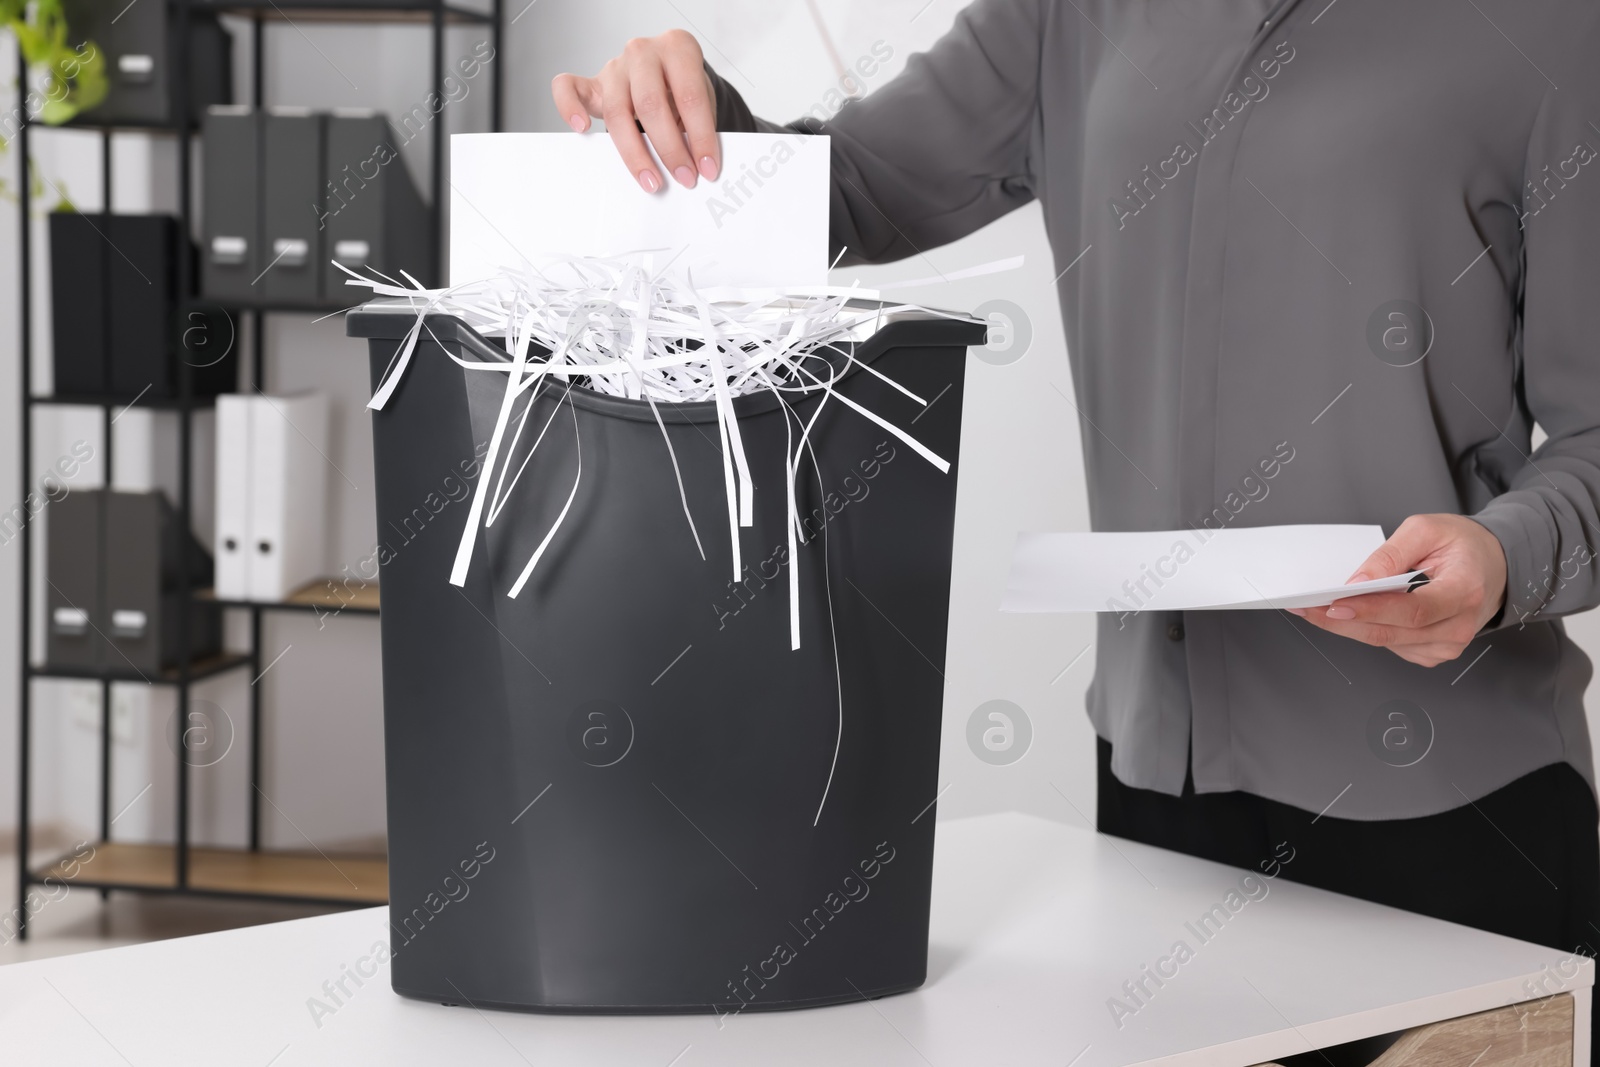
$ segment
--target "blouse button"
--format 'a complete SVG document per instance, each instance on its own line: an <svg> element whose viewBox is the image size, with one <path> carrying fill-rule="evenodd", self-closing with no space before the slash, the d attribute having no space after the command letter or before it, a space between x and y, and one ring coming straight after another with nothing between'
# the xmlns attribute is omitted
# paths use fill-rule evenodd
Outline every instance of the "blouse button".
<svg viewBox="0 0 1600 1067"><path fill-rule="evenodd" d="M1169 640L1176 642L1183 640L1184 636L1184 630L1181 624L1174 623L1168 627L1166 633Z"/></svg>

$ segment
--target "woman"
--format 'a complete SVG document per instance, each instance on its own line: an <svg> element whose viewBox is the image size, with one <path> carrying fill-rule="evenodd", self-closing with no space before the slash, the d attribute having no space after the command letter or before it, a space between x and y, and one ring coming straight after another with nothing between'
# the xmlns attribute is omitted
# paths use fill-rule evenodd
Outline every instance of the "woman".
<svg viewBox="0 0 1600 1067"><path fill-rule="evenodd" d="M1059 277L1095 530L1133 530L1328 522L1380 523L1394 532L1352 578L1426 570L1431 585L1297 612L1136 612L1100 615L1089 712L1099 738L1099 829L1241 866L1266 868L1287 844L1286 877L1590 956L1600 944L1600 855L1590 745L1581 698L1591 667L1556 619L1600 602L1592 558L1600 523L1600 291L1600 13L1583 0L1182 0L976 0L901 76L825 123L809 118L788 129L832 136L831 243L853 262L893 261L961 237L1034 198L1041 201ZM580 133L598 116L646 193L718 178L718 131L784 130L754 117L687 32L632 42L594 78L556 77L554 103ZM1549 438L1531 449L1534 420Z"/></svg>

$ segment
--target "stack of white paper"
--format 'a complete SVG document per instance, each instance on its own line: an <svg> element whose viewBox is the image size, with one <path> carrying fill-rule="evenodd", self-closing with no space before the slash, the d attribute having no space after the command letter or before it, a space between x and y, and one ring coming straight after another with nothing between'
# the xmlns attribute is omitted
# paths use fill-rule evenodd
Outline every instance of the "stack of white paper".
<svg viewBox="0 0 1600 1067"><path fill-rule="evenodd" d="M1347 585L1345 580L1385 541L1381 527L1373 525L1297 525L1231 529L1102 533L1025 533L1018 536L1001 610L1008 612L1129 612L1169 610L1299 608L1322 606L1344 597L1407 588L1426 580L1418 571Z"/></svg>

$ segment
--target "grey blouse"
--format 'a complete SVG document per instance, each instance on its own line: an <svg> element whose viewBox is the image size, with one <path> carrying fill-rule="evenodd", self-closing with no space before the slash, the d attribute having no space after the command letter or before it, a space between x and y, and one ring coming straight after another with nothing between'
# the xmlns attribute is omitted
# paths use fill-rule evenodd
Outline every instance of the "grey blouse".
<svg viewBox="0 0 1600 1067"><path fill-rule="evenodd" d="M1592 667L1556 618L1600 603L1591 538L1600 525L1600 4L1574 0L976 0L943 38L900 76L822 125L813 117L788 128L832 135L832 242L859 261L891 261L960 237L1034 198L1041 201L1054 255L1082 432L1093 528L1106 531L1335 522L1397 524L1414 512L1470 514L1500 538L1509 564L1508 608L1457 660L1429 670L1274 611L1100 615L1088 712L1124 783L1178 794L1190 756L1197 791L1241 790L1335 817L1370 819L1422 816L1461 805L1540 767L1566 760L1595 784L1582 698ZM723 130L784 129L754 118L730 86L715 78ZM1549 440L1530 448L1535 420Z"/></svg>

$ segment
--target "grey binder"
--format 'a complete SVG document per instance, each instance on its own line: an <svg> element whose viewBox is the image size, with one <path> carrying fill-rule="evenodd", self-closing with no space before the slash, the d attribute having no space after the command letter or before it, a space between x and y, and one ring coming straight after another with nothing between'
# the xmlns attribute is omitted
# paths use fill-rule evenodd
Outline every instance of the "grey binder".
<svg viewBox="0 0 1600 1067"><path fill-rule="evenodd" d="M434 285L431 216L398 150L399 141L386 117L373 112L335 111L328 119L323 214L324 257L368 276L373 269L400 281L402 269L426 285ZM361 289L347 286L348 274L324 262L324 300L344 306L360 302Z"/></svg>
<svg viewBox="0 0 1600 1067"><path fill-rule="evenodd" d="M321 215L325 116L301 109L270 109L264 119L262 193L261 277L253 288L260 290L258 301L277 305L310 306L321 302L323 265L319 219Z"/></svg>
<svg viewBox="0 0 1600 1067"><path fill-rule="evenodd" d="M100 553L103 493L93 490L79 490L55 499L47 509L46 608L46 662L50 667L92 671L102 668L109 653L103 633L102 620Z"/></svg>
<svg viewBox="0 0 1600 1067"><path fill-rule="evenodd" d="M203 202L202 292L208 299L233 304L259 302L259 288L252 285L266 262L260 258L260 177L261 115L249 108L229 106L209 108L204 119L202 172Z"/></svg>

